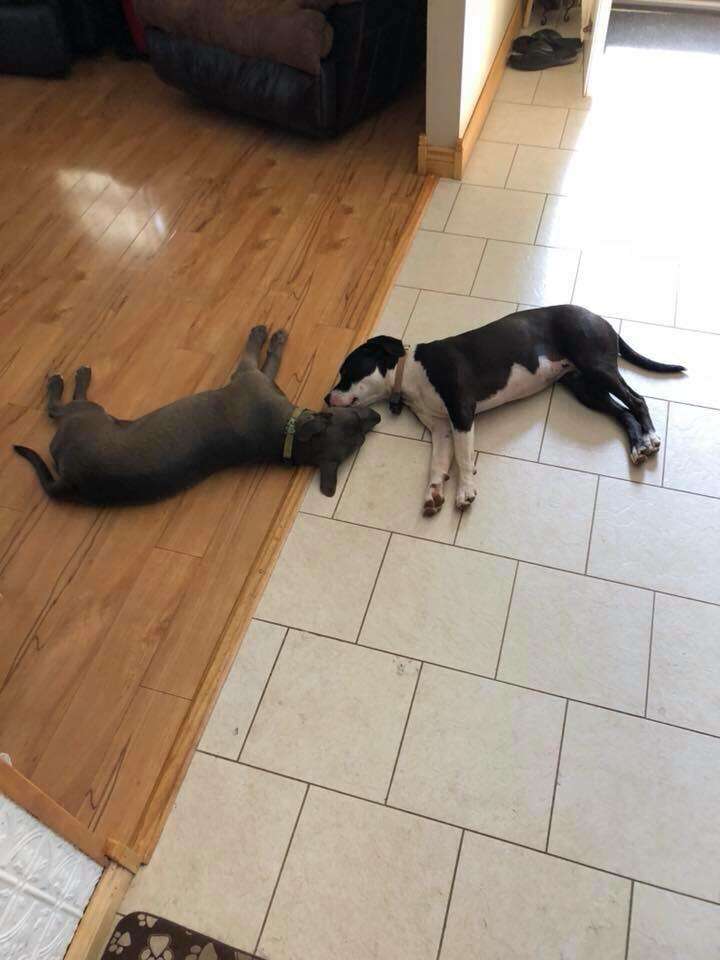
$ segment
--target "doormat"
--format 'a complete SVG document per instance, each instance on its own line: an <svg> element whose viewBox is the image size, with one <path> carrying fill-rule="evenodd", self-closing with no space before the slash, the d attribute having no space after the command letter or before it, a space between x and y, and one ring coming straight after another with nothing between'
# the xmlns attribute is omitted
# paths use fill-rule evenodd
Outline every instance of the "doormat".
<svg viewBox="0 0 720 960"><path fill-rule="evenodd" d="M146 913L137 912L126 915L119 921L102 956L102 960L256 960L251 955L165 919Z"/></svg>

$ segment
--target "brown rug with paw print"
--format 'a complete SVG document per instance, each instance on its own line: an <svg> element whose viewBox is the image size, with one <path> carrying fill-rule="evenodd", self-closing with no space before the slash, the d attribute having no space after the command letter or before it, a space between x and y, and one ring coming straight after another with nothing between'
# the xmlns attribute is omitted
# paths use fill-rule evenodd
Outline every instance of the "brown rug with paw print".
<svg viewBox="0 0 720 960"><path fill-rule="evenodd" d="M122 918L117 925L102 956L102 960L256 960L251 955L165 919L143 913L132 913Z"/></svg>

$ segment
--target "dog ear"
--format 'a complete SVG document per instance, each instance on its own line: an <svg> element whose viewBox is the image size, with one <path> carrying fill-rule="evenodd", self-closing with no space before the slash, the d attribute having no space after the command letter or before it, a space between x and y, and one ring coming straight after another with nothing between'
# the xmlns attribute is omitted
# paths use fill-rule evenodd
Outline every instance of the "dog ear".
<svg viewBox="0 0 720 960"><path fill-rule="evenodd" d="M337 473L339 464L335 462L323 461L320 465L320 484L321 492L326 496L331 497L335 494L337 483Z"/></svg>
<svg viewBox="0 0 720 960"><path fill-rule="evenodd" d="M314 437L326 432L331 421L331 414L324 412L314 414L310 419L299 424L297 428L297 436L300 441L304 442L308 442Z"/></svg>
<svg viewBox="0 0 720 960"><path fill-rule="evenodd" d="M370 407L352 408L359 420L362 431L366 433L373 429L381 420L381 416L374 410Z"/></svg>
<svg viewBox="0 0 720 960"><path fill-rule="evenodd" d="M386 354L393 359L397 359L404 355L405 349L401 340L393 337L383 335L379 335L370 339L366 342L366 346L371 347L374 351L379 350Z"/></svg>

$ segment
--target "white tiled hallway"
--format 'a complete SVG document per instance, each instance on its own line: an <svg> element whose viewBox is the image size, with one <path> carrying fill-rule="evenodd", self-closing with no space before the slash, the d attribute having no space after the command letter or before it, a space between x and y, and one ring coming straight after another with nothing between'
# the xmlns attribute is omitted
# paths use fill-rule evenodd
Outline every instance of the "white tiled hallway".
<svg viewBox="0 0 720 960"><path fill-rule="evenodd" d="M665 446L655 461L632 468L621 431L609 420L580 406L561 387L480 417L476 427L478 499L461 517L451 497L435 519L420 516L430 449L421 426L409 414L384 420L343 475L334 501L310 490L200 746L153 860L132 886L124 908L156 912L271 960L704 960L720 957L720 308L718 302L718 57L610 47L606 80L590 111L582 98L580 65L505 77L462 185L441 181L382 318L382 330L414 343L484 324L522 306L574 301L606 314L636 349L658 359L687 364L686 377L660 377L626 367L630 383L645 394Z"/></svg>

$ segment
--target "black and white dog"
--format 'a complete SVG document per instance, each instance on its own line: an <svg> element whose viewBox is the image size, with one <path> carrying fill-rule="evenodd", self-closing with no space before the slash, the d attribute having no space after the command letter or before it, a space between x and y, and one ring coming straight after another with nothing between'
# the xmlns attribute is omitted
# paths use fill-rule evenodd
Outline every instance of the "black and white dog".
<svg viewBox="0 0 720 960"><path fill-rule="evenodd" d="M424 501L424 514L434 515L444 503L443 489L454 456L458 466L457 508L464 509L475 500L474 463L474 418L477 413L535 393L562 378L562 382L584 406L610 415L624 427L629 437L631 459L637 465L661 447L644 398L629 387L618 370L618 355L645 370L666 373L682 373L684 366L653 361L634 351L604 318L576 305L562 305L518 311L494 322L459 335L408 347L395 337L381 336L372 338L349 355L340 368L339 381L325 399L330 406L369 405L388 398L397 413L404 401L432 433L432 458L429 481Z"/></svg>

